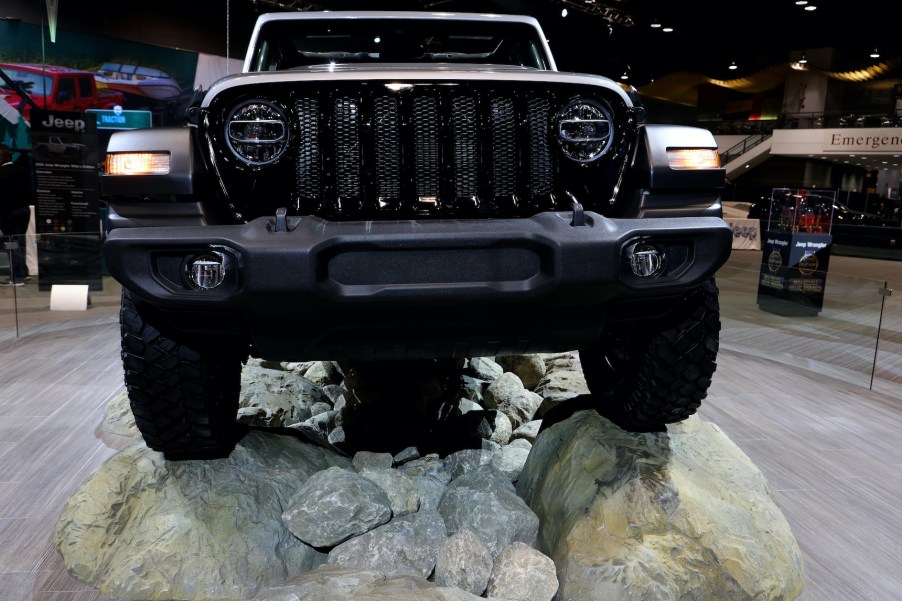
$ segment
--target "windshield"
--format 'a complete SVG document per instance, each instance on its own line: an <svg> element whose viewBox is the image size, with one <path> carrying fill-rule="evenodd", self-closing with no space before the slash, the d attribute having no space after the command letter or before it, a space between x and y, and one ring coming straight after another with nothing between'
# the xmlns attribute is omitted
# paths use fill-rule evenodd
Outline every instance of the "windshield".
<svg viewBox="0 0 902 601"><path fill-rule="evenodd" d="M474 63L512 65L543 69L550 68L537 30L526 23L492 22L461 20L400 18L395 19L319 19L274 21L264 24L258 36L251 66L251 71L273 71L322 64L388 62L397 63Z"/></svg>
<svg viewBox="0 0 902 601"><path fill-rule="evenodd" d="M33 96L45 96L52 88L52 77L48 76L43 76L39 73L32 72L8 67L4 67L3 70L7 77L17 83L20 88ZM6 82L0 77L0 87L10 89Z"/></svg>

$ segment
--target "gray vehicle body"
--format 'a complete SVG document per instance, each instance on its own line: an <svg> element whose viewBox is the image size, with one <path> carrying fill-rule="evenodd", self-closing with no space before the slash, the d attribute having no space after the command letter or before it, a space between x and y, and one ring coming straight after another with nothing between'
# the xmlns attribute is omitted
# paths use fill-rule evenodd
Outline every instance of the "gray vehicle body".
<svg viewBox="0 0 902 601"><path fill-rule="evenodd" d="M600 76L558 72L537 22L527 17L399 13L284 13L260 18L241 73L220 80L194 99L186 126L114 133L108 153L155 152L169 154L168 173L153 175L103 174L102 190L109 203L109 231L103 250L109 271L148 311L157 327L171 338L205 347L246 347L252 355L278 360L455 357L569 350L593 344L610 323L656 317L667 311L673 299L709 280L729 256L732 232L721 216L722 168L684 169L671 166L668 152L682 148L716 149L711 132L691 127L648 124L636 92ZM531 50L544 67L454 62L340 62L255 72L265 29L275 23L302 28L319 19L373 20L390 19L473 21L489 25L512 23L535 28L537 42ZM278 159L262 164L242 160L229 146L238 109L250 100L271 103L287 123L274 125L287 139ZM587 165L568 159L560 150L585 144L570 128L605 132L610 149L604 158ZM192 262L211 255L222 263L222 284L199 290L188 278ZM436 129L435 193L421 191L426 154L418 146ZM652 247L663 263L651 278L635 273L636 250ZM584 96L606 117L572 125ZM476 155L470 193L457 161L469 148ZM419 104L436 112L435 126L417 125ZM471 130L459 116L459 106L473 106ZM307 106L316 106L312 127L303 120ZM396 134L380 133L390 114ZM492 121L506 110L512 119ZM457 143L465 131L471 146ZM345 142L339 132L360 137ZM312 168L299 157L310 153Z"/></svg>

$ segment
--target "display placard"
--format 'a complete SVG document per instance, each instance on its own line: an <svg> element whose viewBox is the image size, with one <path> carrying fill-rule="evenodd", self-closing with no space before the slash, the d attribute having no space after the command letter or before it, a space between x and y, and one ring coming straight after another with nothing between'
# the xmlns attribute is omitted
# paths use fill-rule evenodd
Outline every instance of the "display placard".
<svg viewBox="0 0 902 601"><path fill-rule="evenodd" d="M101 243L98 184L98 146L96 120L93 115L71 112L34 110L32 114L32 143L36 193L35 222L41 290L50 290L53 284L88 284L93 291L102 289L100 249Z"/></svg>
<svg viewBox="0 0 902 601"><path fill-rule="evenodd" d="M762 310L783 315L816 315L822 310L832 241L832 237L829 233L832 223L834 192L818 190L815 194L805 190L779 188L773 190L768 232L764 234L762 242L762 258L759 276L757 303Z"/></svg>

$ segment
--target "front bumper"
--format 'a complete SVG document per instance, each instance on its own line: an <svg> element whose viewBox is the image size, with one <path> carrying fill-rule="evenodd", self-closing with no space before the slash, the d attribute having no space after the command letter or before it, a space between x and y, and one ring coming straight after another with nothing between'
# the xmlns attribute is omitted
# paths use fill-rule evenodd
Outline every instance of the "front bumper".
<svg viewBox="0 0 902 601"><path fill-rule="evenodd" d="M664 301L710 278L729 256L733 232L719 217L612 219L586 212L586 225L573 226L571 212L547 212L528 219L330 222L310 217L290 219L288 231L276 231L273 219L261 218L243 225L116 228L104 243L104 257L111 275L172 327L177 336L219 335L249 342L257 355L273 359L352 358L407 358L425 356L468 356L575 349L592 342L600 333L612 304L649 299ZM184 274L188 261L213 249L229 258L224 282L214 290L198 291L189 286ZM656 278L635 277L625 257L626 248L640 239L665 251L666 270Z"/></svg>

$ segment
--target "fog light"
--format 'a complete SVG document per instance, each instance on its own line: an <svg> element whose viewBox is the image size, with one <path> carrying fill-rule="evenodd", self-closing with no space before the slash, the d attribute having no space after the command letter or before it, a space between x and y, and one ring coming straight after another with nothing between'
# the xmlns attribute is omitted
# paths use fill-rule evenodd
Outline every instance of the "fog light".
<svg viewBox="0 0 902 601"><path fill-rule="evenodd" d="M187 277L191 285L198 290L210 290L215 288L223 282L225 277L225 268L223 255L219 253L212 253L195 257L189 261L186 268L187 272Z"/></svg>
<svg viewBox="0 0 902 601"><path fill-rule="evenodd" d="M663 273L665 265L665 253L650 244L641 242L633 245L627 251L627 255L632 270L635 275L641 277L654 277Z"/></svg>

